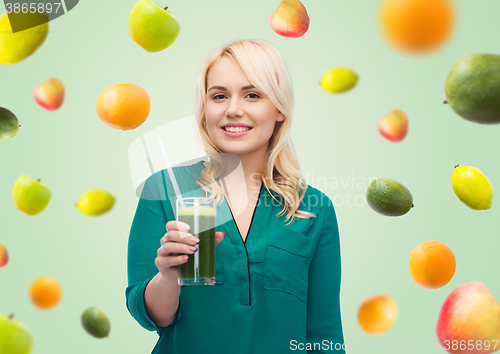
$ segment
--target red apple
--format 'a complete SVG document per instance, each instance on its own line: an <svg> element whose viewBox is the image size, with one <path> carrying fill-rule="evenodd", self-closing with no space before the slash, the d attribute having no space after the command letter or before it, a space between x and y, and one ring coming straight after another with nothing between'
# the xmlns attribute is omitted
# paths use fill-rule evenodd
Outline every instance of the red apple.
<svg viewBox="0 0 500 354"><path fill-rule="evenodd" d="M406 115L402 110L396 109L389 113L379 118L377 126L380 133L387 139L392 142L398 142L404 139L407 133L408 129L408 120Z"/></svg>
<svg viewBox="0 0 500 354"><path fill-rule="evenodd" d="M58 109L62 104L64 100L64 87L62 83L58 78L52 78L36 86L34 90L34 95L35 99L39 105L46 109L50 111Z"/></svg>
<svg viewBox="0 0 500 354"><path fill-rule="evenodd" d="M292 38L298 38L305 34L309 27L310 20L306 10L302 3L298 0L281 0L279 5L274 12L270 15L269 20L270 25L274 32L282 36Z"/></svg>
<svg viewBox="0 0 500 354"><path fill-rule="evenodd" d="M0 267L2 267L6 265L8 263L9 257L7 250L4 245L0 244Z"/></svg>
<svg viewBox="0 0 500 354"><path fill-rule="evenodd" d="M490 291L484 284L477 282L470 282L461 285L451 292L444 302L439 315L436 332L439 341L445 350L449 353L468 353L472 354L481 353L491 353L500 348L500 304Z"/></svg>

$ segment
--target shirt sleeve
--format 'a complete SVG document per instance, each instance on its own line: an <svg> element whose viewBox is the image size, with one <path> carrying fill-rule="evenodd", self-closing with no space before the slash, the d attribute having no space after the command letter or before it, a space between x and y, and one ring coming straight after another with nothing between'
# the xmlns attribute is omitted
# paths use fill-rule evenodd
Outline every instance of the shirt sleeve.
<svg viewBox="0 0 500 354"><path fill-rule="evenodd" d="M155 262L157 255L157 250L160 246L160 239L166 234L166 228L167 218L164 211L161 194L158 186L161 185L161 175L157 172L147 179L142 190L130 231L128 243L127 271L128 275L128 286L125 293L126 297L126 305L128 310L134 319L144 328L150 331L156 331L160 336L168 328L176 323L180 317L180 299L176 315L173 322L168 327L158 327L149 316L146 309L144 298L144 292L148 283L158 272Z"/></svg>
<svg viewBox="0 0 500 354"><path fill-rule="evenodd" d="M327 213L324 219L319 240L309 268L309 282L307 304L307 330L306 337L307 343L311 343L310 348L322 348L318 350L307 350L307 353L345 353L344 341L341 318L340 299L341 277L341 259L340 240L336 215L331 199L325 197Z"/></svg>

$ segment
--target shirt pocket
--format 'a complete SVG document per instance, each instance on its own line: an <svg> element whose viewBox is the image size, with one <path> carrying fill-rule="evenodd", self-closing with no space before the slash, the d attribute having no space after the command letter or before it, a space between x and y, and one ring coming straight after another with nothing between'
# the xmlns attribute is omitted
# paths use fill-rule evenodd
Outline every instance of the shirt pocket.
<svg viewBox="0 0 500 354"><path fill-rule="evenodd" d="M272 230L268 236L265 259L264 272L264 290L282 291L293 295L302 301L306 301L308 284L308 272L310 261L310 254L312 241L304 235L296 231L281 226L280 228Z"/></svg>

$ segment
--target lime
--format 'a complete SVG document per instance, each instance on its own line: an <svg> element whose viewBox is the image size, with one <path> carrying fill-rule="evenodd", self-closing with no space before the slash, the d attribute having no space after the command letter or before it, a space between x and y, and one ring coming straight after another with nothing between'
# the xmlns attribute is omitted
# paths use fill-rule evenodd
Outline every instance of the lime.
<svg viewBox="0 0 500 354"><path fill-rule="evenodd" d="M103 338L109 336L110 328L110 324L109 320L105 314L99 309L95 307L89 307L82 313L81 317L81 321L82 325L87 332L91 335L97 338Z"/></svg>
<svg viewBox="0 0 500 354"><path fill-rule="evenodd" d="M357 84L359 77L352 69L344 67L337 67L329 70L324 74L319 82L320 86L326 91L330 93L337 94L345 92L353 88Z"/></svg>
<svg viewBox="0 0 500 354"><path fill-rule="evenodd" d="M475 167L469 166L462 166L456 165L452 174L452 186L455 193L460 200L468 207L475 210L487 210L491 208L494 191L491 183L484 173Z"/></svg>
<svg viewBox="0 0 500 354"><path fill-rule="evenodd" d="M400 183L394 180L386 178L380 178L371 182L368 187L366 195L367 201L370 207L375 211L386 216L400 216L406 214L413 206L413 200L412 195L406 187Z"/></svg>

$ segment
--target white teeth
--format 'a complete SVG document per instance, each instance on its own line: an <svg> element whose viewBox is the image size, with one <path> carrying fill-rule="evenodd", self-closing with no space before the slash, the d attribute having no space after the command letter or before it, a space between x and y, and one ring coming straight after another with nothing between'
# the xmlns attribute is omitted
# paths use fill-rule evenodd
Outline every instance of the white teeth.
<svg viewBox="0 0 500 354"><path fill-rule="evenodd" d="M246 131L252 129L248 127L224 127L225 130L231 132L241 132Z"/></svg>

